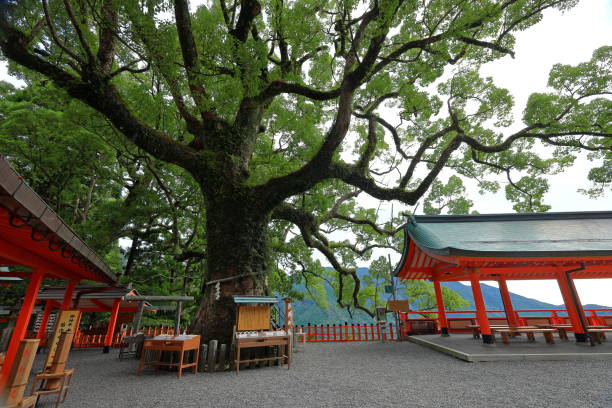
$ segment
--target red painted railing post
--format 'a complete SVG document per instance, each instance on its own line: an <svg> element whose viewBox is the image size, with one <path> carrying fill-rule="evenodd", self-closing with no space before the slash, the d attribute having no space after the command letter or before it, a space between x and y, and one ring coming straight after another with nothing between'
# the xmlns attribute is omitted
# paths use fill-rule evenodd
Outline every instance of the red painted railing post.
<svg viewBox="0 0 612 408"><path fill-rule="evenodd" d="M394 335L393 328L393 324L391 324L393 323L389 324L390 338L391 340L395 340Z"/></svg>
<svg viewBox="0 0 612 408"><path fill-rule="evenodd" d="M349 339L349 326L348 322L345 322L345 339L343 340L348 341Z"/></svg>

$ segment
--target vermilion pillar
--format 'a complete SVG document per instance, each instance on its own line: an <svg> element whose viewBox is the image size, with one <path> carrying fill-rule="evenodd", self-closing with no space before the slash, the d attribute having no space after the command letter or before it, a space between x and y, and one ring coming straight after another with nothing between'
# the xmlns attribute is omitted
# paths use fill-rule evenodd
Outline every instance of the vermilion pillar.
<svg viewBox="0 0 612 408"><path fill-rule="evenodd" d="M437 304L438 315L438 319L442 336L448 336L448 326L444 303L441 286L438 278L433 280Z"/></svg>
<svg viewBox="0 0 612 408"><path fill-rule="evenodd" d="M484 343L493 343L494 341L488 319L480 285L479 276L475 269L471 269L469 273L473 295L477 313L477 319L482 337Z"/></svg>
<svg viewBox="0 0 612 408"><path fill-rule="evenodd" d="M121 299L116 299L113 304L110 318L105 339L103 351L105 353L109 353L112 342L117 320L120 307L121 303Z"/></svg>
<svg viewBox="0 0 612 408"><path fill-rule="evenodd" d="M586 328L584 312L579 298L572 280L568 277L564 271L557 271L557 280L570 320L572 324L576 342L586 342L587 340Z"/></svg>
<svg viewBox="0 0 612 408"><path fill-rule="evenodd" d="M53 305L51 301L46 301L44 309L43 314L40 325L37 335L37 338L41 340L41 344L46 335L46 330L48 323L50 315L53 309Z"/></svg>
<svg viewBox="0 0 612 408"><path fill-rule="evenodd" d="M44 272L40 270L34 270L31 277L11 338L5 355L5 359L2 368L0 383L0 388L5 382L10 371L11 366L14 360L21 340L25 338L27 327L37 298L41 283L44 277Z"/></svg>
<svg viewBox="0 0 612 408"><path fill-rule="evenodd" d="M499 284L499 288L506 316L509 326L519 326L516 314L513 307L506 280L501 278L498 282Z"/></svg>
<svg viewBox="0 0 612 408"><path fill-rule="evenodd" d="M68 310L71 308L72 296L77 282L75 281L69 281L64 295L63 302L61 308L61 310Z"/></svg>

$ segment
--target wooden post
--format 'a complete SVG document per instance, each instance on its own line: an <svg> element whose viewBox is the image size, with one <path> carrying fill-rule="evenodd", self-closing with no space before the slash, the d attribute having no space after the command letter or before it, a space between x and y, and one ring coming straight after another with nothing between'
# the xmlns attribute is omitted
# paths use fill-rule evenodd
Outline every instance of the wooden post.
<svg viewBox="0 0 612 408"><path fill-rule="evenodd" d="M29 321L37 298L41 283L45 275L43 271L36 269L33 272L18 316L8 348L6 352L0 379L0 389L2 389L10 371L21 342L24 339Z"/></svg>
<svg viewBox="0 0 612 408"><path fill-rule="evenodd" d="M206 370L207 353L208 347L205 343L200 346L200 352L198 365L200 366L198 368L199 372L205 372Z"/></svg>
<svg viewBox="0 0 612 408"><path fill-rule="evenodd" d="M509 291L507 285L506 279L499 279L498 282L501 296L504 307L504 309L509 326L514 327L519 325L517 320L515 311L514 311Z"/></svg>
<svg viewBox="0 0 612 408"><path fill-rule="evenodd" d="M144 311L145 303L144 301L140 301L139 304L138 309L134 317L133 322L133 334L135 334L139 332L141 323L142 316Z"/></svg>
<svg viewBox="0 0 612 408"><path fill-rule="evenodd" d="M494 341L487 315L485 305L482 294L478 273L474 268L471 268L469 273L471 285L477 313L477 319L482 337L484 343L493 343Z"/></svg>
<svg viewBox="0 0 612 408"><path fill-rule="evenodd" d="M441 334L443 336L449 336L447 319L443 297L443 295L439 279L435 278L433 281L436 298L437 304L438 316L438 320L440 328Z"/></svg>
<svg viewBox="0 0 612 408"><path fill-rule="evenodd" d="M225 367L227 356L227 348L226 344L221 344L219 348L218 357L218 365L216 371L225 371Z"/></svg>
<svg viewBox="0 0 612 408"><path fill-rule="evenodd" d="M577 342L586 342L587 340L586 327L584 314L581 303L572 281L567 275L566 271L558 270L557 275L557 280L570 320L572 324L575 338Z"/></svg>
<svg viewBox="0 0 612 408"><path fill-rule="evenodd" d="M40 325L36 338L42 341L46 336L46 331L50 315L53 309L53 305L51 301L47 301L44 308L43 315L41 320Z"/></svg>
<svg viewBox="0 0 612 408"><path fill-rule="evenodd" d="M181 316L182 310L182 303L181 301L177 301L176 312L175 320L174 333L175 336L181 334L180 331Z"/></svg>
<svg viewBox="0 0 612 408"><path fill-rule="evenodd" d="M70 310L74 289L77 283L76 281L69 281L66 288L64 295L63 302L61 306L61 310ZM79 305L74 305L74 308L77 309Z"/></svg>
<svg viewBox="0 0 612 408"><path fill-rule="evenodd" d="M207 353L207 372L214 372L215 370L215 366L217 351L218 341L216 340L210 340L209 343Z"/></svg>
<svg viewBox="0 0 612 408"><path fill-rule="evenodd" d="M112 345L113 336L116 325L118 315L121 303L121 299L115 299L113 305L110 318L104 343L103 353L109 353L110 349Z"/></svg>

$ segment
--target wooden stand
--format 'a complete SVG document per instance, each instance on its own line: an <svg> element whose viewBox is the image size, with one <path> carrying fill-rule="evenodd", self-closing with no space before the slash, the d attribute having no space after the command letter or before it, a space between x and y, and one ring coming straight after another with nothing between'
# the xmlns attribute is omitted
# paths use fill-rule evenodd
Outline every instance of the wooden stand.
<svg viewBox="0 0 612 408"><path fill-rule="evenodd" d="M65 401L70 384L74 369L65 369L74 334L70 332L64 332L59 335L59 339L52 354L51 353L51 348L43 372L35 376L32 386L32 394L38 396L58 394L54 406L56 407ZM35 391L40 382L40 390Z"/></svg>
<svg viewBox="0 0 612 408"><path fill-rule="evenodd" d="M145 366L152 365L159 367L164 366L173 366L178 367L178 378L182 378L182 371L184 368L193 367L194 375L197 371L199 357L200 339L200 335L191 335L189 336L178 336L167 339L153 339L145 340L137 373L141 375ZM161 362L161 356L163 351L176 352L180 353L179 361L175 363ZM188 363L184 363L184 353L195 349L196 355L194 362ZM145 361L146 355L148 350L157 352L157 358L153 361ZM183 337L190 337L188 338L181 338Z"/></svg>
<svg viewBox="0 0 612 408"><path fill-rule="evenodd" d="M263 336L251 337L236 337L235 344L236 357L235 362L236 373L238 374L240 365L242 363L279 360L281 365L286 361L289 370L291 366L292 349L291 351L291 335L273 336L261 335ZM245 360L240 359L241 349L246 348L252 348L267 347L270 346L277 346L281 347L281 351L280 356L273 357L257 358Z"/></svg>

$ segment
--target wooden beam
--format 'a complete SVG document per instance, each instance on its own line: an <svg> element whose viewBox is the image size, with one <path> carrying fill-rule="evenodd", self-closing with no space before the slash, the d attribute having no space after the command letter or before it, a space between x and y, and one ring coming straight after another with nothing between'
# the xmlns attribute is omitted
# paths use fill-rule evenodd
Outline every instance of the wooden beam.
<svg viewBox="0 0 612 408"><path fill-rule="evenodd" d="M19 246L13 244L0 237L0 256L11 260L22 266L26 266L35 269L41 269L45 271L45 273L53 275L61 279L71 280L76 278L81 279L81 276L71 271L68 271L56 264ZM86 278L91 279L91 277Z"/></svg>
<svg viewBox="0 0 612 408"><path fill-rule="evenodd" d="M124 300L129 301L148 301L152 302L159 301L165 301L188 302L196 300L191 296L129 296Z"/></svg>

